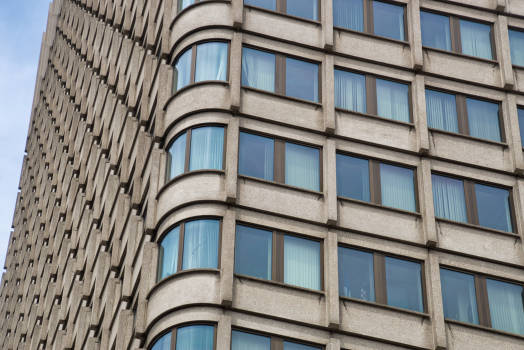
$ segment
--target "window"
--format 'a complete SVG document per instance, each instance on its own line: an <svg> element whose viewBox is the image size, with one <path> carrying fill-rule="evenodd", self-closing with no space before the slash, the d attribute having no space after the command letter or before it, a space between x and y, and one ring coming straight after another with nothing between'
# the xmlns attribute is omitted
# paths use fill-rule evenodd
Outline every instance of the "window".
<svg viewBox="0 0 524 350"><path fill-rule="evenodd" d="M280 139L267 137L241 132L239 143L239 174L277 182L316 191L321 191L321 154L320 149L291 143Z"/></svg>
<svg viewBox="0 0 524 350"><path fill-rule="evenodd" d="M281 54L275 54L244 47L242 61L242 85L245 86L276 93L314 102L319 102L319 92L320 72L318 64L287 57Z"/></svg>
<svg viewBox="0 0 524 350"><path fill-rule="evenodd" d="M287 350L321 350L321 348L288 341L281 338L261 335L233 330L232 329L231 346L231 350L280 350L278 349Z"/></svg>
<svg viewBox="0 0 524 350"><path fill-rule="evenodd" d="M309 0L305 1L297 0L245 0L243 4L254 6L295 16L316 21L318 21L318 9L320 8L318 0Z"/></svg>
<svg viewBox="0 0 524 350"><path fill-rule="evenodd" d="M335 69L334 75L335 79L335 107L378 116L409 123L410 121L410 98L409 85L382 79L371 76Z"/></svg>
<svg viewBox="0 0 524 350"><path fill-rule="evenodd" d="M338 246L339 272L339 295L345 297L374 302L419 312L425 312L423 288L423 271L421 263L386 256L381 253L373 253Z"/></svg>
<svg viewBox="0 0 524 350"><path fill-rule="evenodd" d="M212 325L191 325L175 328L168 333L167 333L157 340L152 347L151 350L184 350L188 349L209 350L214 350L216 346L216 327Z"/></svg>
<svg viewBox="0 0 524 350"><path fill-rule="evenodd" d="M509 31L510 49L512 64L515 65L524 66L524 31L512 30L510 29Z"/></svg>
<svg viewBox="0 0 524 350"><path fill-rule="evenodd" d="M524 149L524 109L520 108L517 109L518 114L519 130L520 130L521 144Z"/></svg>
<svg viewBox="0 0 524 350"><path fill-rule="evenodd" d="M441 268L440 271L444 312L444 318L489 327L499 330L517 334L524 335L524 314L523 297L524 293L522 285L500 281L475 274L470 274Z"/></svg>
<svg viewBox="0 0 524 350"><path fill-rule="evenodd" d="M422 37L422 45L428 47L449 51L492 60L495 59L493 46L492 27L490 24L484 24L470 21L451 16L442 15L421 11L420 13Z"/></svg>
<svg viewBox="0 0 524 350"><path fill-rule="evenodd" d="M503 142L503 138L501 130L501 117L499 104L465 97L459 94L452 94L426 89L426 109L427 113L428 127L475 137L497 142Z"/></svg>
<svg viewBox="0 0 524 350"><path fill-rule="evenodd" d="M180 135L172 142L167 151L166 182L183 173L196 170L209 169L223 170L223 163L225 149L224 145L225 139L225 132L224 127L213 126L191 128Z"/></svg>
<svg viewBox="0 0 524 350"><path fill-rule="evenodd" d="M368 160L340 154L336 154L337 176L337 196L344 197L369 202L395 208L416 212L417 210L417 205L415 193L415 170L383 163L376 160Z"/></svg>
<svg viewBox="0 0 524 350"><path fill-rule="evenodd" d="M220 243L221 221L214 219L203 219L182 223L169 231L163 238L160 244L159 255L159 264L158 268L157 281L177 272L190 269L207 268L215 269L219 268L219 249Z"/></svg>
<svg viewBox="0 0 524 350"><path fill-rule="evenodd" d="M235 259L235 273L284 283L296 286L317 290L322 290L322 281L321 242L286 234L276 231L270 231L242 225L236 225Z"/></svg>
<svg viewBox="0 0 524 350"><path fill-rule="evenodd" d="M389 3L379 1L367 0L333 0L333 16L334 26L357 31L364 32L397 40L404 41L406 36L405 29L405 16L404 18L405 7L401 5L396 5Z"/></svg>
<svg viewBox="0 0 524 350"><path fill-rule="evenodd" d="M229 43L223 42L208 42L200 44L195 44L179 56L174 65L173 88L173 93L186 86L197 82L208 81L228 81L228 69Z"/></svg>
<svg viewBox="0 0 524 350"><path fill-rule="evenodd" d="M512 198L509 190L477 183L470 180L461 180L439 175L432 174L432 187L434 203L435 216L441 218L472 224L507 232L514 232L513 223Z"/></svg>

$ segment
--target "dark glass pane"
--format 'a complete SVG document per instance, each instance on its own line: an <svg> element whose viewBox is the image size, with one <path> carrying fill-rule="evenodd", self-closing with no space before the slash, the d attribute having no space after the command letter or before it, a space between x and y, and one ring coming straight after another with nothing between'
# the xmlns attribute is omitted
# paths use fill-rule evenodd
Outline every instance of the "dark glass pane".
<svg viewBox="0 0 524 350"><path fill-rule="evenodd" d="M499 118L499 104L467 98L467 109L470 135L476 137L498 142L502 142Z"/></svg>
<svg viewBox="0 0 524 350"><path fill-rule="evenodd" d="M166 333L166 334L156 341L151 350L170 350L171 340L171 332Z"/></svg>
<svg viewBox="0 0 524 350"><path fill-rule="evenodd" d="M435 216L438 217L466 223L468 222L467 215L464 189L464 185L462 180L455 179L432 174L432 188L434 203L434 208Z"/></svg>
<svg viewBox="0 0 524 350"><path fill-rule="evenodd" d="M339 70L334 70L335 86L335 107L337 107L363 113L367 113L366 98L366 79L364 75L357 74Z"/></svg>
<svg viewBox="0 0 524 350"><path fill-rule="evenodd" d="M167 175L166 182L171 179L183 173L185 168L185 164L186 144L187 133L184 133L177 138L171 145L167 153L167 159L168 157L167 166Z"/></svg>
<svg viewBox="0 0 524 350"><path fill-rule="evenodd" d="M522 147L524 147L524 109L519 109L521 108L517 109L518 113L519 128L520 132L521 142Z"/></svg>
<svg viewBox="0 0 524 350"><path fill-rule="evenodd" d="M479 325L474 277L473 275L453 271L445 269L440 269L444 315L445 318Z"/></svg>
<svg viewBox="0 0 524 350"><path fill-rule="evenodd" d="M516 334L524 335L524 311L523 302L524 294L522 285L518 285L490 279L486 279L492 328Z"/></svg>
<svg viewBox="0 0 524 350"><path fill-rule="evenodd" d="M363 0L333 0L333 18L334 26L340 27L357 31L364 32Z"/></svg>
<svg viewBox="0 0 524 350"><path fill-rule="evenodd" d="M287 6L287 14L308 19L318 21L318 0L286 0Z"/></svg>
<svg viewBox="0 0 524 350"><path fill-rule="evenodd" d="M276 0L245 0L244 3L244 4L249 5L251 5L263 8L270 10L276 11Z"/></svg>
<svg viewBox="0 0 524 350"><path fill-rule="evenodd" d="M286 58L286 95L314 102L318 102L319 74L319 68L317 64L310 63L289 58Z"/></svg>
<svg viewBox="0 0 524 350"><path fill-rule="evenodd" d="M339 295L348 297L375 302L374 274L373 263L373 254L366 252L340 247L338 247L339 271L338 269L339 281Z"/></svg>
<svg viewBox="0 0 524 350"><path fill-rule="evenodd" d="M421 273L421 264L409 261L388 257L385 258L386 272L387 295L388 305L420 312L424 312Z"/></svg>
<svg viewBox="0 0 524 350"><path fill-rule="evenodd" d="M380 173L381 191L382 205L395 208L416 212L416 209L414 179L414 170L382 163L380 165Z"/></svg>
<svg viewBox="0 0 524 350"><path fill-rule="evenodd" d="M195 73L195 82L216 80L221 81L226 81L227 75L227 62L228 44L224 42L208 42L197 46Z"/></svg>
<svg viewBox="0 0 524 350"><path fill-rule="evenodd" d="M450 21L449 17L421 11L420 14L422 37L422 45L425 46L450 51L452 50L451 44L450 27Z"/></svg>
<svg viewBox="0 0 524 350"><path fill-rule="evenodd" d="M270 181L273 181L274 169L274 140L269 138L242 132L240 133L239 150L239 174L251 176Z"/></svg>
<svg viewBox="0 0 524 350"><path fill-rule="evenodd" d="M243 274L268 280L272 279L272 232L245 226L237 225L236 230L235 257L235 273Z"/></svg>
<svg viewBox="0 0 524 350"><path fill-rule="evenodd" d="M160 246L159 255L159 259L162 263L161 273L158 279L162 279L168 276L177 272L178 255L179 247L179 233L181 227L177 226L168 233L162 240Z"/></svg>
<svg viewBox="0 0 524 350"><path fill-rule="evenodd" d="M515 65L524 66L524 32L512 30L509 30L510 49L511 55L512 64Z"/></svg>
<svg viewBox="0 0 524 350"><path fill-rule="evenodd" d="M455 95L426 89L426 106L428 127L458 133L459 131L456 104L456 97Z"/></svg>
<svg viewBox="0 0 524 350"><path fill-rule="evenodd" d="M485 227L508 232L513 232L512 214L511 211L510 194L508 190L479 184L475 184L476 200L478 209L479 225Z"/></svg>
<svg viewBox="0 0 524 350"><path fill-rule="evenodd" d="M232 330L231 350L271 350L271 338L263 336Z"/></svg>
<svg viewBox="0 0 524 350"><path fill-rule="evenodd" d="M374 30L374 34L377 35L403 41L405 40L404 19L404 7L376 1L373 2Z"/></svg>
<svg viewBox="0 0 524 350"><path fill-rule="evenodd" d="M370 202L369 165L369 161L362 159L339 154L336 154L336 161L337 183L337 195L339 196Z"/></svg>
<svg viewBox="0 0 524 350"><path fill-rule="evenodd" d="M272 92L275 92L275 62L276 56L273 54L248 48L244 47L243 49L242 64L242 85Z"/></svg>
<svg viewBox="0 0 524 350"><path fill-rule="evenodd" d="M176 350L213 350L214 334L214 327L209 325L194 325L180 328L177 330L176 343Z"/></svg>
<svg viewBox="0 0 524 350"><path fill-rule="evenodd" d="M284 342L284 350L321 350L320 348L291 342L285 341Z"/></svg>
<svg viewBox="0 0 524 350"><path fill-rule="evenodd" d="M320 149L285 142L285 183L290 185L312 190L319 191L320 185Z"/></svg>
<svg viewBox="0 0 524 350"><path fill-rule="evenodd" d="M174 67L173 88L173 92L178 90L185 86L189 85L190 83L191 65L192 51L193 50L189 49L181 55L175 63Z"/></svg>
<svg viewBox="0 0 524 350"><path fill-rule="evenodd" d="M492 41L491 26L489 25L464 20L460 20L460 29L461 37L462 53L464 54L487 59L493 59L492 48Z"/></svg>

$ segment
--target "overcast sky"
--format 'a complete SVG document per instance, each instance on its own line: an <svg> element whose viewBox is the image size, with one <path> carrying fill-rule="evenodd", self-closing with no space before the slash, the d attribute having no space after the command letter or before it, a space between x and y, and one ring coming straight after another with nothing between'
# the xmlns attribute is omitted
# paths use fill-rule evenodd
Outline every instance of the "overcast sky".
<svg viewBox="0 0 524 350"><path fill-rule="evenodd" d="M2 271L5 259L17 195L22 163L32 104L42 37L46 27L50 0L0 0L0 119L2 127L0 129L0 259L0 271Z"/></svg>

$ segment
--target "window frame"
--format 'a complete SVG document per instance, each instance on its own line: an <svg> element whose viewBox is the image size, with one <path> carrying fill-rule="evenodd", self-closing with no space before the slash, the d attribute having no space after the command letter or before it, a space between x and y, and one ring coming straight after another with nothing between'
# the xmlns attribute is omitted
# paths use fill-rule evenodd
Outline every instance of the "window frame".
<svg viewBox="0 0 524 350"><path fill-rule="evenodd" d="M421 7L420 11L448 17L450 24L450 33L451 51L435 48L428 46L421 46L425 48L438 51L457 54L476 59L491 61L498 61L494 31L494 23L473 18L455 15L431 9ZM491 30L490 40L491 46L492 59L488 59L480 57L469 55L462 53L461 35L460 28L460 20L463 20L476 23L490 26ZM422 29L422 21L421 23L421 31Z"/></svg>
<svg viewBox="0 0 524 350"><path fill-rule="evenodd" d="M262 331L243 328L238 326L232 326L230 331L231 341L231 345L230 350L232 346L232 335L233 331L236 331L254 335L261 336L268 338L270 338L270 350L283 350L283 342L286 341L302 345L314 347L324 350L326 349L325 345L320 345L313 343L301 340L297 340L292 338L279 336L268 333Z"/></svg>
<svg viewBox="0 0 524 350"><path fill-rule="evenodd" d="M251 278L264 281L274 282L295 288L310 290L317 292L325 292L324 254L324 240L320 238L307 236L295 233L263 226L240 221L236 221L235 226L235 235L238 225L266 231L272 232L271 267L271 278L270 280L237 273L234 271L235 276ZM320 243L320 290L311 289L290 284L284 282L284 236L290 236L302 239L318 242ZM236 245L236 236L235 238L235 247ZM234 261L236 263L236 255Z"/></svg>
<svg viewBox="0 0 524 350"><path fill-rule="evenodd" d="M276 13L285 16L289 16L293 18L311 22L316 23L321 23L322 19L321 0L317 0L317 20L311 19L290 14L287 13L287 0L276 0L276 10L273 10L251 4L247 4L242 0L243 6L251 7L255 9L272 13ZM208 0L195 0L198 1L210 1Z"/></svg>
<svg viewBox="0 0 524 350"><path fill-rule="evenodd" d="M518 111L519 109L524 111L524 105L521 104L517 104L517 122L518 122ZM521 147L524 152L524 141L521 137ZM523 128L524 128L524 125L520 125L520 123L517 123L518 124L519 128L519 135L520 133L520 129Z"/></svg>
<svg viewBox="0 0 524 350"><path fill-rule="evenodd" d="M208 326L213 326L214 328L213 350L217 350L217 324L213 322L200 321L198 322L191 322L179 324L162 332L158 335L154 337L149 346L148 349L151 350L158 340L169 333L171 333L171 337L170 350L176 350L176 341L177 331L179 328L183 328L189 326L197 326L201 325Z"/></svg>
<svg viewBox="0 0 524 350"><path fill-rule="evenodd" d="M322 87L323 83L322 76L322 62L316 61L310 59L284 53L243 43L242 47L275 55L275 91L273 92L252 87L243 85L241 80L241 88L246 89L251 89L259 92L273 94L300 101L317 105L322 105ZM318 66L318 102L303 99L287 95L286 92L286 58L288 58L316 65ZM243 63L241 63L241 73L243 68ZM242 53L241 61L243 61L243 51Z"/></svg>
<svg viewBox="0 0 524 350"><path fill-rule="evenodd" d="M166 279L186 271L203 270L201 269L210 270L214 270L216 269L204 268L182 270L184 249L184 242L185 224L190 222L202 220L218 220L219 222L218 254L217 259L217 270L221 270L221 256L223 233L223 218L214 216L201 216L197 217L192 217L178 222L165 229L156 242L159 250L157 262L156 284ZM161 279L163 264L163 255L160 254L160 246L165 237L176 227L180 227L179 232L178 252L177 261L177 271Z"/></svg>
<svg viewBox="0 0 524 350"><path fill-rule="evenodd" d="M358 298L348 297L340 295L340 289L339 292L339 298L379 304L388 307L390 307L408 312L420 313L420 312L388 305L387 300L387 293L386 270L385 258L388 257L420 264L421 266L421 277L423 305L423 314L428 314L429 310L428 305L428 301L426 281L425 261L418 260L413 258L388 253L380 251L371 250L346 244L339 242L337 245L337 253L339 247L363 252L373 254L373 274L375 291L375 301L364 301ZM340 261L338 264L337 274L340 267Z"/></svg>
<svg viewBox="0 0 524 350"><path fill-rule="evenodd" d="M521 28L513 26L508 25L508 33L511 29L511 31L519 32L524 34L524 28ZM520 68L524 68L524 66L522 65L514 64L512 61L512 66ZM511 45L510 47L510 52L511 50ZM519 108L518 105L517 108ZM511 58L511 53L510 56Z"/></svg>
<svg viewBox="0 0 524 350"><path fill-rule="evenodd" d="M367 202L339 195L337 190L337 197L346 200L368 203L390 209L417 214L421 213L418 184L418 173L416 167L410 167L410 166L376 158L363 156L363 155L346 152L337 149L336 154L338 154L368 161L370 180L369 178L370 194L370 201ZM416 211L413 212L393 207L382 205L380 173L380 164L384 164L398 167L413 170L414 174L414 191Z"/></svg>
<svg viewBox="0 0 524 350"><path fill-rule="evenodd" d="M242 176L267 182L273 183L277 183L281 185L289 186L292 188L308 191L319 192L323 192L323 184L324 180L323 173L323 148L324 147L302 141L276 136L253 130L243 128L239 128L239 140L240 138L240 133L244 133L267 138L274 140L273 172L273 181L271 181L255 177L238 173L238 176ZM309 189L291 185L285 183L285 143L289 143L312 148L319 150L319 191L315 191ZM238 153L239 155L237 160L238 164L237 168L240 169L240 142L238 142Z"/></svg>

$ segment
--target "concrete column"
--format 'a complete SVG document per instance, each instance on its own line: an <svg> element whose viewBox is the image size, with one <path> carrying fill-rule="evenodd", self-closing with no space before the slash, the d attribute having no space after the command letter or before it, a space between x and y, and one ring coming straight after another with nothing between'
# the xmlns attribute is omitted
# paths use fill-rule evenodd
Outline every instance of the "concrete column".
<svg viewBox="0 0 524 350"><path fill-rule="evenodd" d="M514 85L514 79L511 58L509 38L508 28L507 21L507 16L499 15L495 23L495 41L497 57L500 65L501 77L502 88L512 89Z"/></svg>
<svg viewBox="0 0 524 350"><path fill-rule="evenodd" d="M520 135L520 127L524 127L519 125L516 96L512 94L507 94L504 102L503 103L503 109L504 123L507 140L510 150L513 156L513 171L517 174L523 175L524 171L524 160L522 146L522 141Z"/></svg>
<svg viewBox="0 0 524 350"><path fill-rule="evenodd" d="M235 234L235 226L236 212L228 209L223 219L222 230L221 259L221 268L220 295L221 304L227 306L231 306L233 299L233 286L234 264Z"/></svg>
<svg viewBox="0 0 524 350"><path fill-rule="evenodd" d="M241 90L241 73L242 51L242 33L235 32L231 43L230 62L230 75L229 79L230 83L230 110L237 112L240 110L240 106L241 102L240 100Z"/></svg>
<svg viewBox="0 0 524 350"><path fill-rule="evenodd" d="M322 88L322 100L324 115L324 131L330 133L334 133L336 128L335 121L335 109L334 74L334 60L332 55L326 55L325 59L322 65L323 69L324 82Z"/></svg>
<svg viewBox="0 0 524 350"><path fill-rule="evenodd" d="M327 50L333 50L333 44L334 40L333 35L333 6L331 0L322 0L321 3L321 19L323 31L323 48Z"/></svg>
<svg viewBox="0 0 524 350"><path fill-rule="evenodd" d="M413 97L413 120L415 125L417 142L416 149L418 153L424 154L428 154L430 146L429 145L429 138L427 122L425 92L425 80L423 75L416 75L412 85Z"/></svg>
<svg viewBox="0 0 524 350"><path fill-rule="evenodd" d="M442 298L439 265L439 257L435 251L430 250L425 266L427 289L428 305L434 337L434 350L444 350L447 348L447 344Z"/></svg>
<svg viewBox="0 0 524 350"><path fill-rule="evenodd" d="M233 20L233 26L236 28L241 28L243 23L243 0L231 0L232 4Z"/></svg>
<svg viewBox="0 0 524 350"><path fill-rule="evenodd" d="M340 340L335 338L330 338L330 339L326 346L326 350L340 350Z"/></svg>
<svg viewBox="0 0 524 350"><path fill-rule="evenodd" d="M222 315L218 323L217 330L217 339L216 350L231 350L231 317L226 315Z"/></svg>
<svg viewBox="0 0 524 350"><path fill-rule="evenodd" d="M410 34L410 41L412 57L412 65L413 69L417 70L421 70L423 67L422 39L421 37L420 12L419 0L411 0L408 4L408 13L409 17L408 26L408 30Z"/></svg>
<svg viewBox="0 0 524 350"><path fill-rule="evenodd" d="M435 246L437 242L436 224L435 220L432 189L431 174L431 162L426 158L422 158L421 162L417 169L418 175L417 177L418 183L419 205L423 223L424 239L427 246Z"/></svg>
<svg viewBox="0 0 524 350"><path fill-rule="evenodd" d="M493 0L494 5L494 9L501 12L505 11L506 4L506 0Z"/></svg>
<svg viewBox="0 0 524 350"><path fill-rule="evenodd" d="M524 228L524 216L523 212L524 206L524 180L520 178L517 178L517 182L513 190L514 200L515 219L514 228L519 234L521 238L521 242L517 242L514 244L520 244L522 249L522 240Z"/></svg>
<svg viewBox="0 0 524 350"><path fill-rule="evenodd" d="M235 203L237 195L237 185L238 163L239 135L239 117L232 116L228 125L227 132L227 138L226 163L226 201L230 203Z"/></svg>
<svg viewBox="0 0 524 350"><path fill-rule="evenodd" d="M325 258L326 266L325 270L326 274L325 280L326 286L325 285L327 303L328 325L329 328L334 328L338 329L340 323L339 302L338 275L338 239L336 233L329 231L325 243Z"/></svg>
<svg viewBox="0 0 524 350"><path fill-rule="evenodd" d="M324 151L324 177L325 209L326 223L329 225L335 225L338 220L337 195L336 176L336 142L332 139L328 139L326 147Z"/></svg>

